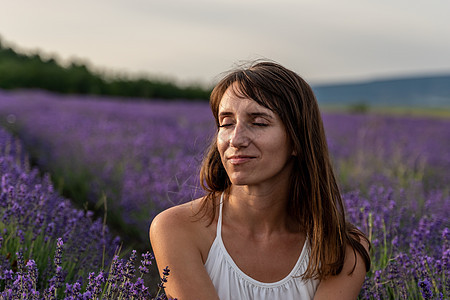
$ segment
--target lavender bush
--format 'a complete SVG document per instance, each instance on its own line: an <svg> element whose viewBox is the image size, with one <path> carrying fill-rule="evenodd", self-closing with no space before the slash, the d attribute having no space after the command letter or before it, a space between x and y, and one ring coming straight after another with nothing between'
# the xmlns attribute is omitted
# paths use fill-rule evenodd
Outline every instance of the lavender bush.
<svg viewBox="0 0 450 300"><path fill-rule="evenodd" d="M0 268L0 299L151 299L151 291L144 282L144 275L149 273L154 258L149 252L143 253L139 268L139 278L135 275L136 251L133 250L128 260L120 259L118 254L120 249L118 238L113 238L105 224L100 220L92 220L92 212L75 209L71 203L57 194L47 176L41 178L36 169L30 169L26 156L19 141L0 128L0 174L1 178L0 201ZM168 268L161 279L158 292L153 299L165 299L162 286L167 280Z"/></svg>
<svg viewBox="0 0 450 300"><path fill-rule="evenodd" d="M200 194L197 181L197 169L213 125L207 106L203 103L182 104L178 103L149 103L109 101L100 98L67 96L62 99L58 96L38 92L20 94L0 93L1 111L5 125L18 132L39 166L51 172L57 188L61 191L67 184L73 192L70 196L82 203L88 201L95 206L103 206L98 201L104 193L108 202L108 212L121 229L128 229L127 235L138 233L138 238L147 243L148 227L150 219L164 208L192 199Z"/></svg>
<svg viewBox="0 0 450 300"><path fill-rule="evenodd" d="M85 197L95 204L103 193L108 200L108 211L120 212L121 222L138 230L142 240L148 243L148 226L153 216L162 209L187 201L201 194L196 181L201 156L214 132L214 125L207 103L172 103L130 101L126 102L104 98L61 96L37 92L0 92L0 118L5 126L19 134L39 166L51 171L59 187L79 180ZM335 114L323 115L332 158L336 168L350 220L367 233L373 244L372 256L373 266L367 277L359 299L447 299L449 291L449 224L446 215L449 211L450 121L445 119L373 115Z"/></svg>
<svg viewBox="0 0 450 300"><path fill-rule="evenodd" d="M345 190L364 189L375 182L382 184L390 184L400 187L406 187L409 183L418 181L423 183L426 190L445 187L450 180L450 174L448 170L450 166L450 140L449 119L397 116L339 114L324 114L324 120L330 151L335 162L339 175L340 183Z"/></svg>
<svg viewBox="0 0 450 300"><path fill-rule="evenodd" d="M0 230L2 245L0 253L4 258L19 252L27 259L34 257L37 268L49 270L49 274L42 274L41 279L36 283L40 286L45 284L45 279L52 275L48 266L52 263L47 253L53 253L55 249L55 241L60 236L66 243L67 250L63 264L69 280L87 273L86 266L100 266L105 263L105 259L112 256L119 240L114 241L101 220L93 221L90 212L75 209L68 199L64 199L55 192L48 176L41 178L36 169L30 169L19 143L15 142L4 130L0 130L0 174L1 178L0 195L0 209L1 215ZM82 255L87 252L91 255Z"/></svg>
<svg viewBox="0 0 450 300"><path fill-rule="evenodd" d="M361 299L420 299L425 292L420 282L428 282L431 288L429 292L433 297L423 297L427 299L442 299L449 291L449 260L450 256L449 239L449 229L446 215L450 208L450 196L437 191L425 195L421 187L406 191L382 186L371 186L368 195L364 196L357 192L346 193L344 197L349 219L367 233L372 243L372 269L368 275L361 295Z"/></svg>

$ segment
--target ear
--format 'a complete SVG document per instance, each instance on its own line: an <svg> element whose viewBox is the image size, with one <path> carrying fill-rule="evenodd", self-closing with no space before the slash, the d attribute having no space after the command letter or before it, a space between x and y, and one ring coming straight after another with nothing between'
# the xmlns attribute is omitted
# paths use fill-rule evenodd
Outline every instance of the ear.
<svg viewBox="0 0 450 300"><path fill-rule="evenodd" d="M291 155L293 156L297 156L297 153L295 149L293 149Z"/></svg>

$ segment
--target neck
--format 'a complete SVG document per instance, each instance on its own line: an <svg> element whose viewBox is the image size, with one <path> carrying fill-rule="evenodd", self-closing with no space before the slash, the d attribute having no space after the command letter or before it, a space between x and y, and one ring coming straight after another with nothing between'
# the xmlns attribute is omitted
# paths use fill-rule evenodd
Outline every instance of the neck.
<svg viewBox="0 0 450 300"><path fill-rule="evenodd" d="M295 227L289 217L287 212L288 194L288 188L276 189L267 189L263 190L249 187L250 186L232 186L226 202L226 207L225 214L230 223L235 224L246 231L246 234L253 236L268 236L275 232L286 231L296 231Z"/></svg>

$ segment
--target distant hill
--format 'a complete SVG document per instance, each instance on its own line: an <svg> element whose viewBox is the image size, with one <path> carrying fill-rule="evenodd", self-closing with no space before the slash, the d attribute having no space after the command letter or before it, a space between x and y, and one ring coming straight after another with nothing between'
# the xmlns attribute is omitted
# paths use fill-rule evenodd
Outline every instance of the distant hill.
<svg viewBox="0 0 450 300"><path fill-rule="evenodd" d="M344 105L361 104L365 104L371 106L390 106L413 107L423 107L427 108L436 107L450 108L450 74L439 76L421 76L405 78L389 79L371 81L360 83L356 83L325 85L321 85L313 86L313 89L320 104Z"/></svg>

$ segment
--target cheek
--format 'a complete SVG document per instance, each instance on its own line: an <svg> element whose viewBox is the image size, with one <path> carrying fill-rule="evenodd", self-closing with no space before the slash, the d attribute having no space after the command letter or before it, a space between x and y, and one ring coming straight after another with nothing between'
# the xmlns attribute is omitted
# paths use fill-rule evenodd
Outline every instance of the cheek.
<svg viewBox="0 0 450 300"><path fill-rule="evenodd" d="M221 157L227 146L228 141L227 136L225 133L221 132L220 131L217 135L216 144L217 142L217 147L221 155Z"/></svg>
<svg viewBox="0 0 450 300"><path fill-rule="evenodd" d="M272 150L278 152L276 153L283 154L288 156L292 156L294 153L294 152L293 148L289 140L286 135L280 135L280 137L277 142L272 144Z"/></svg>

